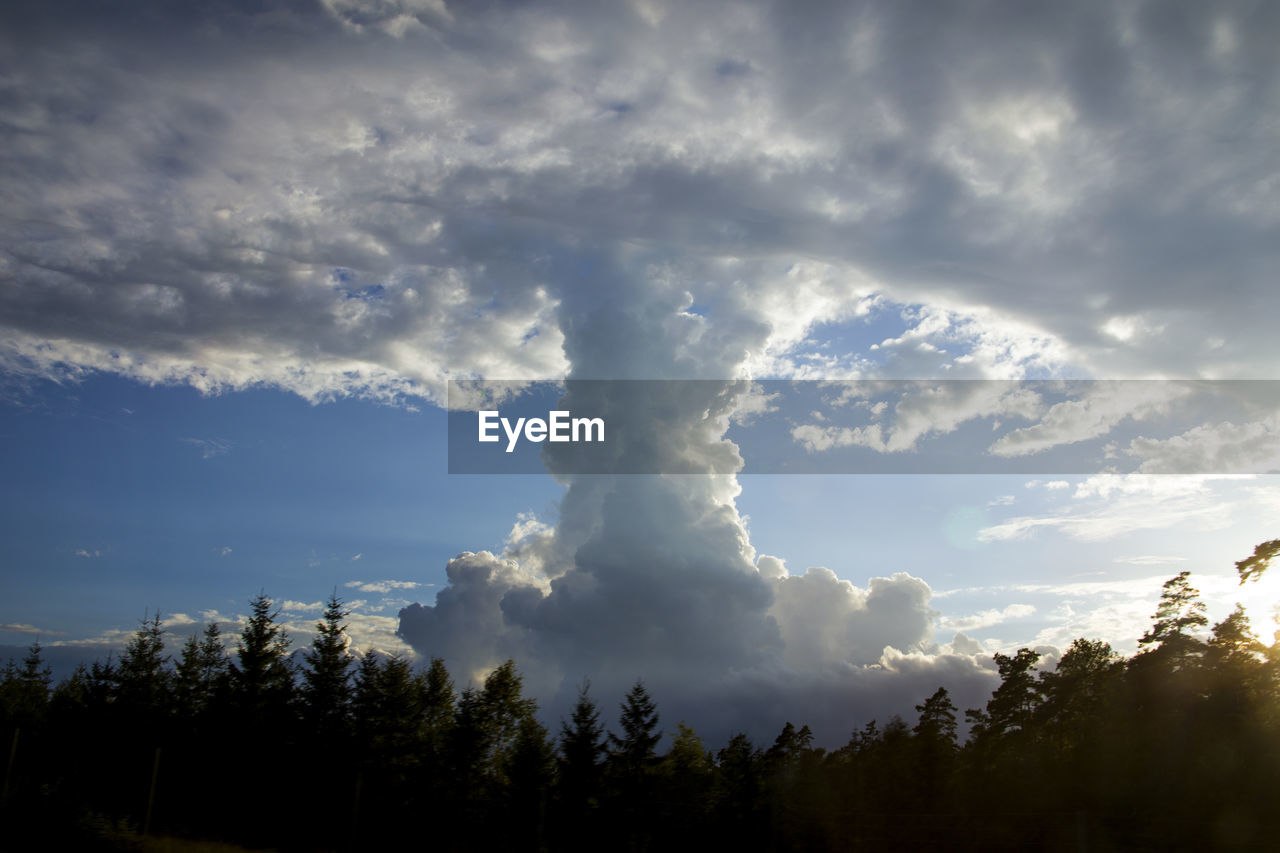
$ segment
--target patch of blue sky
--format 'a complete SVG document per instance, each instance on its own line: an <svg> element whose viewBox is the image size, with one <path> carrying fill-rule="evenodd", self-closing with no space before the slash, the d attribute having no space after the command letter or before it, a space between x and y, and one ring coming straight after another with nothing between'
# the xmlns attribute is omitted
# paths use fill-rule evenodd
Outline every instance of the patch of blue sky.
<svg viewBox="0 0 1280 853"><path fill-rule="evenodd" d="M881 366L885 364L888 353L877 349L885 340L899 337L911 327L901 305L874 307L866 315L819 323L813 326L805 340L794 349L790 356L795 362L827 364L834 366L851 366L858 362Z"/></svg>
<svg viewBox="0 0 1280 853"><path fill-rule="evenodd" d="M382 299L386 293L386 286L381 283L366 284L361 282L354 271L344 268L334 268L330 274L331 279L335 284L334 289L347 300L356 299L367 301Z"/></svg>
<svg viewBox="0 0 1280 853"><path fill-rule="evenodd" d="M261 389L208 398L187 387L149 387L101 374L76 385L39 384L31 388L23 405L0 404L0 508L9 531L0 547L6 594L0 608L0 622L37 624L85 635L119 625L121 614L153 609L194 613L212 607L228 612L263 587L270 595L317 600L349 580L403 579L443 587L446 561L462 550L499 549L518 513L529 512L552 519L562 488L549 477L447 477L444 411L431 406L417 412L349 398L314 406L291 394ZM51 581L61 590L56 602L47 594Z"/></svg>

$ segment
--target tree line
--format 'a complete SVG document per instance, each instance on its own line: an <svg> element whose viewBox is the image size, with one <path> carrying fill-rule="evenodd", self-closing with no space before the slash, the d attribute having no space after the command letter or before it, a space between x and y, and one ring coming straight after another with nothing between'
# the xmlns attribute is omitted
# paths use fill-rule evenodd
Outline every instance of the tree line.
<svg viewBox="0 0 1280 853"><path fill-rule="evenodd" d="M419 672L404 657L350 653L342 600L332 595L298 666L270 598L259 593L230 653L216 623L188 639L174 660L165 654L161 616L146 617L118 659L83 666L55 686L38 644L0 674L0 729L6 754L0 842L7 849L108 846L103 826L293 850L359 850L406 843L442 850L644 850L703 844L752 850L1013 849L1265 849L1275 842L1280 820L1271 804L1280 785L1280 636L1269 645L1256 638L1241 607L1211 628L1198 592L1184 571L1165 582L1152 625L1126 660L1103 641L1077 638L1052 669L1036 669L1042 655L1029 648L993 656L1000 681L985 706L963 712L968 735L961 741L960 712L942 686L915 706L914 725L900 716L863 723L838 750L817 748L808 727L787 722L771 743L755 744L743 733L714 750L683 722L663 731L656 702L639 680L623 698L617 731L607 731L587 682L570 714L553 733L540 722L513 660L496 667L480 685L459 689L439 657ZM1277 539L1236 564L1242 581L1258 576L1280 549Z"/></svg>

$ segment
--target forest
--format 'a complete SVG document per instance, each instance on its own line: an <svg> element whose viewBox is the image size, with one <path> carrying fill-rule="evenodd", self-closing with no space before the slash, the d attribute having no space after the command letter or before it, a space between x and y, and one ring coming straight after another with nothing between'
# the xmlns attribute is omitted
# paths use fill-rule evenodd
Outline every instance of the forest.
<svg viewBox="0 0 1280 853"><path fill-rule="evenodd" d="M710 747L687 725L662 726L659 708L640 680L622 697L617 731L605 730L601 705L584 682L572 713L553 731L542 725L513 660L494 669L480 685L458 689L441 658L417 671L404 657L350 653L343 602L332 594L311 645L296 658L270 599L260 592L231 648L215 623L187 641L175 658L166 654L160 615L145 619L119 657L83 667L55 686L38 644L0 673L0 733L6 757L0 836L3 849L149 849L147 838L204 839L251 849L358 850L408 845L430 850L633 851L700 846L765 851L858 850L1176 850L1273 849L1280 825L1280 638L1267 645L1256 637L1241 607L1213 626L1187 571L1165 582L1151 626L1128 659L1098 639L1077 638L1050 670L1032 648L993 656L1000 682L983 708L959 710L943 687L889 720L857 722L847 744L830 751L815 747L809 727L786 722L772 742L754 743L743 733ZM1259 576L1280 550L1275 539L1236 564L1242 584Z"/></svg>

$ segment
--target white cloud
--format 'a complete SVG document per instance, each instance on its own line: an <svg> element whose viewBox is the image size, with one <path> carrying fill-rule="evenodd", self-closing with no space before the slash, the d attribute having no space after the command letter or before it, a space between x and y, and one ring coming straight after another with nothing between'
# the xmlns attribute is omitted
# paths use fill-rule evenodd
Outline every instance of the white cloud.
<svg viewBox="0 0 1280 853"><path fill-rule="evenodd" d="M374 582L350 581L343 585L348 588L353 588L361 592L369 593L386 594L398 590L409 590L421 587L422 583L409 581L383 580Z"/></svg>
<svg viewBox="0 0 1280 853"><path fill-rule="evenodd" d="M990 446L989 452L997 456L1012 457L1028 455L1066 444L1072 444L1104 435L1121 422L1131 419L1137 421L1168 413L1173 404L1191 393L1186 384L1159 382L1102 382L1085 385L1084 397L1054 404L1034 425L1014 430L1002 436Z"/></svg>
<svg viewBox="0 0 1280 853"><path fill-rule="evenodd" d="M1152 474L1239 473L1266 473L1280 471L1280 415L1239 425L1229 422L1199 425L1168 439L1136 438L1130 442L1126 453L1141 460L1139 472Z"/></svg>
<svg viewBox="0 0 1280 853"><path fill-rule="evenodd" d="M956 618L944 618L940 624L945 629L960 631L972 631L1031 616L1037 611L1033 605L1025 604L1011 604L999 610L992 609L983 611L969 616Z"/></svg>
<svg viewBox="0 0 1280 853"><path fill-rule="evenodd" d="M324 610L324 604L318 601L310 603L292 600L286 600L279 605L281 610L286 613L304 613L313 612L318 613Z"/></svg>
<svg viewBox="0 0 1280 853"><path fill-rule="evenodd" d="M1023 538L1042 530L1055 530L1084 541L1106 540L1137 531L1180 527L1199 530L1211 530L1226 527L1245 508L1256 505L1263 497L1249 492L1223 489L1240 479L1228 477L1117 475L1095 475L1080 482L1071 498L1073 502L1056 511L1010 518L982 529L977 536L981 541L992 542Z"/></svg>
<svg viewBox="0 0 1280 853"><path fill-rule="evenodd" d="M61 635L66 632L44 629L25 623L0 623L0 632L11 632L39 636L56 636Z"/></svg>

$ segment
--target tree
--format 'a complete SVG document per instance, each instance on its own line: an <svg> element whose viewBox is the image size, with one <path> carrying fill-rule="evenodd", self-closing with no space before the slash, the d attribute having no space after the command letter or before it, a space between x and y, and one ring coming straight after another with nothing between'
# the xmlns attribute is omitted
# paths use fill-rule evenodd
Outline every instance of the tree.
<svg viewBox="0 0 1280 853"><path fill-rule="evenodd" d="M0 680L0 724L9 723L18 728L28 728L43 720L50 699L51 671L44 662L40 645L38 641L31 645L20 667L15 667L11 658Z"/></svg>
<svg viewBox="0 0 1280 853"><path fill-rule="evenodd" d="M289 640L286 632L277 622L279 612L264 592L259 592L250 602L252 614L238 638L235 659L231 665L231 681L236 702L247 723L261 723L269 719L280 721L286 712L292 695L293 669L288 659Z"/></svg>
<svg viewBox="0 0 1280 853"><path fill-rule="evenodd" d="M519 720L506 767L507 782L506 801L511 819L507 822L508 832L504 849L541 849L544 835L547 793L554 779L556 756L547 729L530 713Z"/></svg>
<svg viewBox="0 0 1280 853"><path fill-rule="evenodd" d="M522 697L523 680L516 668L514 661L509 659L486 677L479 699L487 733L487 760L489 771L501 781L505 780L514 744L524 721L533 718L537 708L536 700Z"/></svg>
<svg viewBox="0 0 1280 853"><path fill-rule="evenodd" d="M144 619L127 645L115 671L118 702L132 714L152 715L160 712L169 695L168 691L170 675L166 668L168 658L164 653L164 638L160 615L158 611L152 619Z"/></svg>
<svg viewBox="0 0 1280 853"><path fill-rule="evenodd" d="M355 679L355 687L352 705L366 769L394 784L402 783L420 759L418 744L421 716L420 691L408 660L398 655L381 658L378 652L370 651L363 654Z"/></svg>
<svg viewBox="0 0 1280 853"><path fill-rule="evenodd" d="M305 713L315 733L324 738L333 738L343 730L348 719L350 699L350 685L352 658L347 649L348 645L344 620L349 613L344 607L335 590L330 594L322 619L316 624L316 632L311 648L304 652L306 667L303 672L301 696Z"/></svg>
<svg viewBox="0 0 1280 853"><path fill-rule="evenodd" d="M650 846L655 785L656 747L663 733L656 728L659 717L654 702L641 681L637 680L621 704L620 726L623 732L608 735L610 747L606 768L614 817L612 823L625 843L616 846L644 850Z"/></svg>
<svg viewBox="0 0 1280 853"><path fill-rule="evenodd" d="M762 756L745 733L740 732L732 736L724 748L718 751L716 758L717 767L713 785L713 812L730 846L752 846L752 842L758 842L760 831L760 768Z"/></svg>
<svg viewBox="0 0 1280 853"><path fill-rule="evenodd" d="M215 698L224 686L229 672L229 663L218 623L208 623L201 636L192 635L183 645L175 673L175 687L179 708L186 716L195 716L209 709Z"/></svg>
<svg viewBox="0 0 1280 853"><path fill-rule="evenodd" d="M1101 715L1102 705L1114 686L1115 677L1120 671L1117 665L1118 657L1109 644L1103 641L1077 638L1063 655L1054 670L1042 672L1039 677L1041 694L1045 697L1040 710L1040 717L1050 735L1056 734L1064 749L1070 748L1082 741L1082 727L1096 722Z"/></svg>
<svg viewBox="0 0 1280 853"><path fill-rule="evenodd" d="M914 707L920 716L913 730L915 736L930 744L949 751L955 749L957 723L955 706L951 701L947 690L940 686L924 703Z"/></svg>
<svg viewBox="0 0 1280 853"><path fill-rule="evenodd" d="M427 672L418 676L417 687L420 696L422 739L427 763L433 772L438 771L444 759L450 731L454 722L456 694L452 680L443 659L433 658Z"/></svg>
<svg viewBox="0 0 1280 853"><path fill-rule="evenodd" d="M633 776L646 770L654 761L656 746L663 733L656 729L659 718L655 704L641 681L637 681L627 694L621 706L622 713L620 719L621 735L610 734L610 761L622 773Z"/></svg>
<svg viewBox="0 0 1280 853"><path fill-rule="evenodd" d="M997 653L993 656L1002 682L993 693L984 711L970 709L965 716L972 724L972 735L976 744L980 746L1010 733L1023 730L1040 698L1038 687L1030 672L1039 660L1040 654L1028 648L1020 648L1013 657Z"/></svg>
<svg viewBox="0 0 1280 853"><path fill-rule="evenodd" d="M1251 556L1235 563L1241 585L1249 580L1257 581L1268 567L1270 563L1280 552L1280 539L1266 541L1256 546Z"/></svg>
<svg viewBox="0 0 1280 853"><path fill-rule="evenodd" d="M603 727L600 722L598 706L589 696L590 683L584 679L569 721L562 721L560 739L560 770L559 777L562 801L573 813L592 808L598 792L601 776L601 761L606 751Z"/></svg>
<svg viewBox="0 0 1280 853"><path fill-rule="evenodd" d="M1190 571L1183 571L1164 583L1152 626L1138 642L1139 648L1154 647L1150 651L1160 650L1162 658L1170 662L1175 670L1183 665L1187 659L1200 651L1203 645L1191 632L1207 626L1206 605L1199 599L1200 592L1189 584Z"/></svg>
<svg viewBox="0 0 1280 853"><path fill-rule="evenodd" d="M468 688L464 690L458 704L451 736L451 756L461 789L470 785L482 787L505 784L508 760L522 720L532 716L536 710L536 701L521 697L522 680L512 660L508 660L488 675L481 689Z"/></svg>
<svg viewBox="0 0 1280 853"><path fill-rule="evenodd" d="M660 786L660 804L653 821L663 830L661 836L674 846L683 846L693 849L702 849L710 803L710 793L714 770L714 759L693 728L682 722L677 725L670 748L659 762L656 770Z"/></svg>

